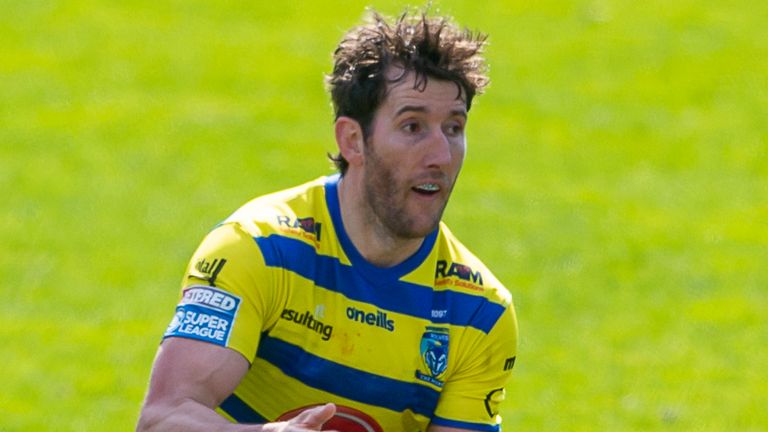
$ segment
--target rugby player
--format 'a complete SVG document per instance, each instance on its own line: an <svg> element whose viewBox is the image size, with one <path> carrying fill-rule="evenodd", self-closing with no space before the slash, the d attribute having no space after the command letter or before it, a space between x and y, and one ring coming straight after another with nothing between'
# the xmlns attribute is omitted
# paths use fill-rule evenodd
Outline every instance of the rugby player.
<svg viewBox="0 0 768 432"><path fill-rule="evenodd" d="M517 323L510 294L490 270L455 237L441 219L463 163L466 149L465 129L473 99L488 83L482 50L487 37L460 28L449 18L408 12L393 21L371 11L370 20L346 33L334 53L334 67L327 80L335 112L335 137L339 152L330 156L340 172L250 201L213 229L195 252L184 275L180 300L157 353L137 431L302 431L340 428L345 420L369 431L499 431L499 406L517 354Z"/></svg>

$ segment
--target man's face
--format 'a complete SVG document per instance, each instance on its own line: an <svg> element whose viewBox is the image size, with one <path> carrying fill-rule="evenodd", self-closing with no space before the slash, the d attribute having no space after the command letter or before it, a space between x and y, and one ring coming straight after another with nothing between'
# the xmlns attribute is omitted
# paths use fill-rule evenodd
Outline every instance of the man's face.
<svg viewBox="0 0 768 432"><path fill-rule="evenodd" d="M466 103L464 98L457 98L459 90L456 83L429 78L426 87L420 90L414 88L414 74L410 73L402 80L390 85L387 97L376 112L371 124L372 128L364 148L364 187L365 199L378 226L387 230L389 234L401 238L418 238L426 236L438 226L463 162L466 146L464 131L467 119Z"/></svg>

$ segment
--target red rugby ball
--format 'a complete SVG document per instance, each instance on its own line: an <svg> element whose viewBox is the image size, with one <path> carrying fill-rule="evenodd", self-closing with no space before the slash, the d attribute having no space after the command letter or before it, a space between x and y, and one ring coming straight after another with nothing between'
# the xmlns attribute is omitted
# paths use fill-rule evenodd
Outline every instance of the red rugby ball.
<svg viewBox="0 0 768 432"><path fill-rule="evenodd" d="M337 404L334 416L325 423L321 430L335 430L341 432L383 432L382 427L370 416L354 408ZM277 421L285 421L295 417L302 412L319 405L309 405L286 412L279 417Z"/></svg>

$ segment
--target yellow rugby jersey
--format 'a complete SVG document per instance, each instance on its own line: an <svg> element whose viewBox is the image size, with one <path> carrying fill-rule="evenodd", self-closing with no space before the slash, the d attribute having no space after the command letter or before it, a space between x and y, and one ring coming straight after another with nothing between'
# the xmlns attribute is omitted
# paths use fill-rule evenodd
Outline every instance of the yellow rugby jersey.
<svg viewBox="0 0 768 432"><path fill-rule="evenodd" d="M209 233L193 256L183 282L182 297L165 337L187 337L233 348L251 362L250 370L234 392L217 410L235 422L263 424L297 408L329 401L368 413L383 431L424 431L432 424L483 431L499 431L501 422L498 409L517 353L517 323L510 294L487 268L456 239L444 224L428 236L414 256L391 268L379 268L366 261L353 245L342 226L337 191L338 175L324 177L295 188L257 198L244 206Z"/></svg>

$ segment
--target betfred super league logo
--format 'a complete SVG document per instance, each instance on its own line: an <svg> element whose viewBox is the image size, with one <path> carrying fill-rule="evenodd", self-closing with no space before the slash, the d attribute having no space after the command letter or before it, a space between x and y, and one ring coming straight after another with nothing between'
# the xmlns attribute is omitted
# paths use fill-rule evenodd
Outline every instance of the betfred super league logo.
<svg viewBox="0 0 768 432"><path fill-rule="evenodd" d="M447 328L433 327L427 327L425 332L422 336L420 344L420 354L423 368L427 373L417 370L415 377L439 387L443 386L442 376L447 369L449 353L449 333Z"/></svg>

